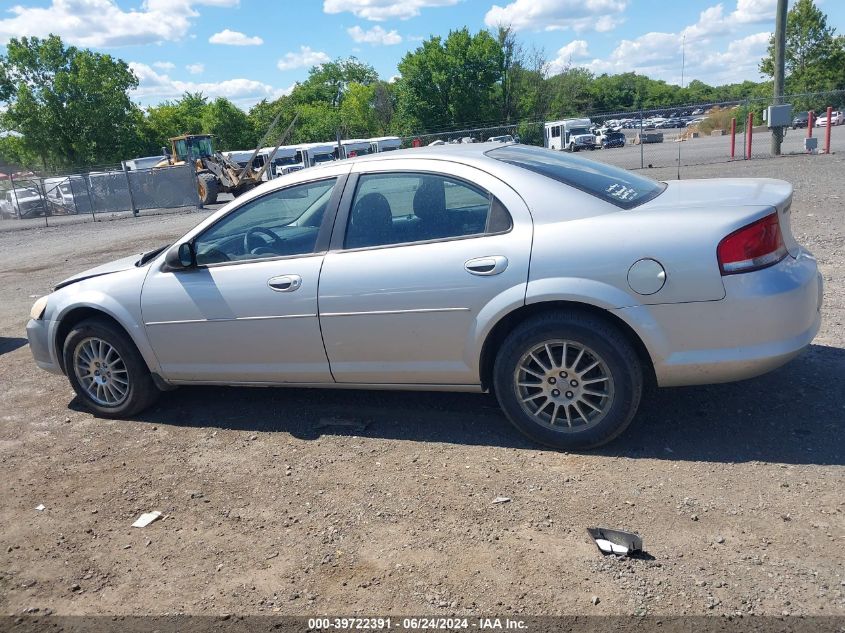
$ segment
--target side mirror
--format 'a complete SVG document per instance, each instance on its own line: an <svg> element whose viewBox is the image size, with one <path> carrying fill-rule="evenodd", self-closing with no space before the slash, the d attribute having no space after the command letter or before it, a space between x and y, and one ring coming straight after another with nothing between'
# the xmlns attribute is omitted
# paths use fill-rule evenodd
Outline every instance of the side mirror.
<svg viewBox="0 0 845 633"><path fill-rule="evenodd" d="M168 147L162 146L161 149L161 154L165 156L169 156L170 155L170 151Z"/></svg>
<svg viewBox="0 0 845 633"><path fill-rule="evenodd" d="M196 265L195 254L193 244L189 242L185 242L171 247L166 254L164 264L163 270L167 272L192 268Z"/></svg>

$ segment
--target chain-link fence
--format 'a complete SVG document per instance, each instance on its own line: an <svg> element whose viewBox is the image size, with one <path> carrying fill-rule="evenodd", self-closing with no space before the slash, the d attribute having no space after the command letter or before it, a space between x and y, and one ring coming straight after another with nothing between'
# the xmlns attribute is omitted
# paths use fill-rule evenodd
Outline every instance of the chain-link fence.
<svg viewBox="0 0 845 633"><path fill-rule="evenodd" d="M26 221L39 220L49 225L49 217L73 215L90 215L96 219L97 214L124 212L138 214L145 210L195 207L198 203L196 176L190 164L168 167L126 171L104 171L43 177L27 174L14 174L0 182L0 218Z"/></svg>
<svg viewBox="0 0 845 633"><path fill-rule="evenodd" d="M500 137L512 137L522 143L549 146L546 126L557 120L580 118L590 118L590 130L598 134L594 151L586 151L589 158L611 163L627 169L693 166L738 160L771 157L771 131L763 120L763 113L772 102L770 97L723 102L711 102L612 112L585 112L575 116L548 115L540 119L418 134L403 139L407 146L467 142L479 142ZM785 127L781 154L806 153L804 139L810 133L817 137L818 151L833 150L845 144L845 126L838 128L836 113L845 110L845 90L784 96L784 103L791 103L796 125ZM805 119L808 110L814 110L815 116L813 127L808 128ZM827 126L827 108L832 110L831 127ZM614 138L601 141L612 132Z"/></svg>

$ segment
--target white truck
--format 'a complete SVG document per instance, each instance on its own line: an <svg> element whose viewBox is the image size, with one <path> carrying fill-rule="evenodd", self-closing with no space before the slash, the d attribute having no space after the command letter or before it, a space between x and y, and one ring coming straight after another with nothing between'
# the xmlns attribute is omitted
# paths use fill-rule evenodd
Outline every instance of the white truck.
<svg viewBox="0 0 845 633"><path fill-rule="evenodd" d="M304 155L304 166L311 167L321 163L337 160L336 151L337 147L335 143L310 143L299 146Z"/></svg>
<svg viewBox="0 0 845 633"><path fill-rule="evenodd" d="M596 137L591 133L592 121L588 118L580 118L546 122L544 126L544 137L545 147L558 150L578 151L584 149L596 149Z"/></svg>
<svg viewBox="0 0 845 633"><path fill-rule="evenodd" d="M342 140L340 143L343 153L344 154L337 158L351 158L372 153L371 143L369 139L349 139L347 140Z"/></svg>
<svg viewBox="0 0 845 633"><path fill-rule="evenodd" d="M271 167L267 170L269 173L267 179L271 179L289 173L303 169L307 166L305 163L305 155L301 146L281 146L277 148L271 147L267 147L263 148L259 151L259 155L264 157L265 162L273 154L272 163ZM277 149L274 155L273 149Z"/></svg>
<svg viewBox="0 0 845 633"><path fill-rule="evenodd" d="M402 142L400 138L395 136L388 136L386 137L377 137L369 139L371 149L370 153L378 153L396 150L401 148Z"/></svg>

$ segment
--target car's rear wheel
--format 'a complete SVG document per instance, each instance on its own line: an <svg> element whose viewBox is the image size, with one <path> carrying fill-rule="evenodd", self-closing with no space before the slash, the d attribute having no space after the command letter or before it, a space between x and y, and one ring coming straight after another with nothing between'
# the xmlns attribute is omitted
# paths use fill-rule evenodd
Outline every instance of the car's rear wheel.
<svg viewBox="0 0 845 633"><path fill-rule="evenodd" d="M74 326L64 342L63 353L65 370L71 385L85 406L101 416L119 418L134 415L151 405L160 394L153 381L147 366L131 339L117 326L103 319L88 319Z"/></svg>
<svg viewBox="0 0 845 633"><path fill-rule="evenodd" d="M588 449L607 443L622 433L630 423L639 405L643 386L642 368L634 348L625 336L612 324L586 314L566 311L544 314L523 323L508 336L500 349L494 368L494 386L499 403L509 419L519 430L536 442L559 449Z"/></svg>

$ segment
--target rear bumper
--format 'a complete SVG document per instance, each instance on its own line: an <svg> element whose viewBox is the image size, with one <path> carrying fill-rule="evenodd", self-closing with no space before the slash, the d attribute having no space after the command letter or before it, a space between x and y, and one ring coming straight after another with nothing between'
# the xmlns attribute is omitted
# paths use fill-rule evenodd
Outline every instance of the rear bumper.
<svg viewBox="0 0 845 633"><path fill-rule="evenodd" d="M822 280L813 257L802 250L797 258L788 257L777 265L759 271L723 277L727 296L719 301L641 306L619 310L621 316L637 326L652 357L657 381L660 386L679 386L727 382L751 378L775 369L793 358L809 345L819 330L822 299Z"/></svg>
<svg viewBox="0 0 845 633"><path fill-rule="evenodd" d="M30 319L26 327L26 331L30 349L37 366L52 373L63 374L63 372L57 361L51 352L49 341L49 329L50 321Z"/></svg>

